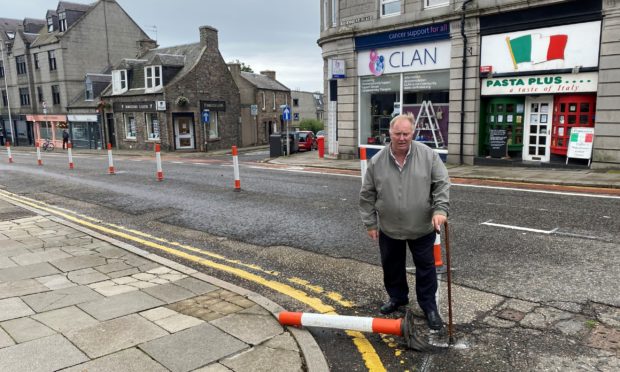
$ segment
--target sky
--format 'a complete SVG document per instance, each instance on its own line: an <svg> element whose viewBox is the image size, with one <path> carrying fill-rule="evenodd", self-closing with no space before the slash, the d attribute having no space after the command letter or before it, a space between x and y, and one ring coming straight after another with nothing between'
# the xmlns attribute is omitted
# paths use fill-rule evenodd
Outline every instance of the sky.
<svg viewBox="0 0 620 372"><path fill-rule="evenodd" d="M316 44L320 31L320 1L316 0L116 0L120 5L151 38L156 39L161 47L199 42L199 26L208 25L218 29L220 50L226 62L238 60L250 66L256 73L263 70L276 70L276 79L292 90L313 91L323 91L321 48ZM57 9L58 0L28 0L22 1L0 0L0 17L22 19L26 17L44 19L47 9ZM75 3L92 3L92 0L69 0Z"/></svg>

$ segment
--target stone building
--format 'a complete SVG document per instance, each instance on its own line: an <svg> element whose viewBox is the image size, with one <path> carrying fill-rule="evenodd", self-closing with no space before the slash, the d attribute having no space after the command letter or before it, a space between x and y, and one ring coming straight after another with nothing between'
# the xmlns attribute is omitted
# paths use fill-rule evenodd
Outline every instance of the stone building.
<svg viewBox="0 0 620 372"><path fill-rule="evenodd" d="M270 134L287 131L281 119L282 112L281 105L291 105L290 89L277 81L275 71L262 71L258 74L241 71L239 63L229 63L228 65L233 78L239 89L241 104L241 120L242 124L241 135L241 146L261 145L268 144Z"/></svg>
<svg viewBox="0 0 620 372"><path fill-rule="evenodd" d="M318 92L312 92L298 91L291 91L292 101L291 109L292 111L294 125L298 125L301 120L306 119L311 119L323 121L323 94Z"/></svg>
<svg viewBox="0 0 620 372"><path fill-rule="evenodd" d="M322 0L320 44L323 52L328 136L331 153L338 153L343 157L356 157L359 146L367 146L369 153L377 152L389 139L388 130L390 118L399 113L413 113L418 121L415 134L417 139L435 148L452 163L563 166L568 161L571 166L588 167L591 154L591 168L620 168L620 111L616 102L620 84L620 28L620 2L613 0L539 0L535 1L513 0Z"/></svg>
<svg viewBox="0 0 620 372"><path fill-rule="evenodd" d="M219 51L217 29L204 25L200 29L200 42L150 50L136 58L124 59L112 69L112 85L102 94L104 115L109 133L115 133L108 140L115 146L122 149L152 149L155 143L160 143L163 151L204 151L228 149L233 145L240 145L240 110L239 91L228 68Z"/></svg>
<svg viewBox="0 0 620 372"><path fill-rule="evenodd" d="M47 11L45 21L41 22L25 19L14 34L0 33L1 43L5 46L1 57L6 75L0 78L0 85L7 98L1 108L5 137L14 139L14 145L31 145L45 137L60 143L62 131L70 128L67 119L67 105L84 90L84 80L87 73L101 73L124 57L138 55L143 47L154 43L120 6L115 0L101 0L88 4L78 4L60 1L56 9ZM9 101L11 114L11 124L9 118Z"/></svg>

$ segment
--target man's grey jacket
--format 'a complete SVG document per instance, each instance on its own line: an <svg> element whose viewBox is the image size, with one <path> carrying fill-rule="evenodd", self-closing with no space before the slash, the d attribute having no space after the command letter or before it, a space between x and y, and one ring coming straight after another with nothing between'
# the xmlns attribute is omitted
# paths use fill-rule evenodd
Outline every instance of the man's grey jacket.
<svg viewBox="0 0 620 372"><path fill-rule="evenodd" d="M388 145L370 159L360 193L360 211L363 223L368 230L379 228L385 234L394 239L416 239L428 234L434 230L432 223L432 216L436 214L449 215L449 193L450 183L447 170L437 153L426 145L412 141L411 149L401 172L391 154Z"/></svg>

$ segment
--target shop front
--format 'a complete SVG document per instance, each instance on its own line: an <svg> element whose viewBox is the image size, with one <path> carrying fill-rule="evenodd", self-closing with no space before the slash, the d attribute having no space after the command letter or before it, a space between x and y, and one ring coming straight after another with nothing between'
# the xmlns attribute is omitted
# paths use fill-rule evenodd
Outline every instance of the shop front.
<svg viewBox="0 0 620 372"><path fill-rule="evenodd" d="M158 101L127 101L123 102L113 102L112 105L114 116L107 118L108 124L108 129L115 128L113 134L108 134L113 140L119 148L128 149L152 150L155 143L162 143L163 149L170 149L169 144L162 142L163 127L162 122L165 118L165 105L158 105Z"/></svg>
<svg viewBox="0 0 620 372"><path fill-rule="evenodd" d="M367 148L370 157L389 143L389 123L394 116L403 113L413 114L416 126L414 134L416 140L424 143L437 150L441 154L447 154L448 134L449 78L451 51L451 43L449 39L449 23L424 26L384 33L358 37L355 39L357 56L358 88L358 144Z"/></svg>
<svg viewBox="0 0 620 372"><path fill-rule="evenodd" d="M67 118L69 122L69 128L70 138L74 148L103 149L102 141L103 135L101 126L99 120L99 116L95 114L82 115L76 114L74 115L68 115Z"/></svg>
<svg viewBox="0 0 620 372"><path fill-rule="evenodd" d="M483 36L481 50L481 98L479 138L479 154L482 158L499 157L512 161L518 161L561 164L565 163L571 132L574 128L595 127L596 98L598 83L598 70L601 21L588 22ZM498 135L504 137L504 151L496 152ZM585 159L582 164L589 164Z"/></svg>
<svg viewBox="0 0 620 372"><path fill-rule="evenodd" d="M46 140L50 140L57 147L62 147L63 132L68 129L67 116L63 115L26 115L26 120L28 123L32 123L34 138L34 143L39 145ZM28 128L27 124L24 130L20 130L21 124L18 120L17 124L18 128L17 132L21 143L23 137L27 138Z"/></svg>

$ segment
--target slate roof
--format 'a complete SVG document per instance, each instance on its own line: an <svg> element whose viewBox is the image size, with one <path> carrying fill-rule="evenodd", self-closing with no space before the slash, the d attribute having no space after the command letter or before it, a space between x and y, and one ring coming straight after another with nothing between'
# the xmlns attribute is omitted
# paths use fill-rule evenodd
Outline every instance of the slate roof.
<svg viewBox="0 0 620 372"><path fill-rule="evenodd" d="M7 31L16 31L18 27L18 25L22 24L22 21L18 19L4 18L0 18L0 31L6 32Z"/></svg>
<svg viewBox="0 0 620 372"><path fill-rule="evenodd" d="M260 74L256 74L248 72L241 72L241 76L255 86L260 89L282 91L290 91L290 89L285 86L277 81L278 80L273 80L267 76Z"/></svg>
<svg viewBox="0 0 620 372"><path fill-rule="evenodd" d="M29 18L25 18L23 21L24 30L27 34L28 33L38 34L41 30L47 24L46 20L40 19Z"/></svg>
<svg viewBox="0 0 620 372"><path fill-rule="evenodd" d="M178 55L164 54L156 53L153 57L149 62L150 65L158 65L174 67L180 67L184 66L185 62L185 55Z"/></svg>
<svg viewBox="0 0 620 372"><path fill-rule="evenodd" d="M88 11L95 4L82 4L63 1L58 2L57 12L60 12L70 10L84 12Z"/></svg>

